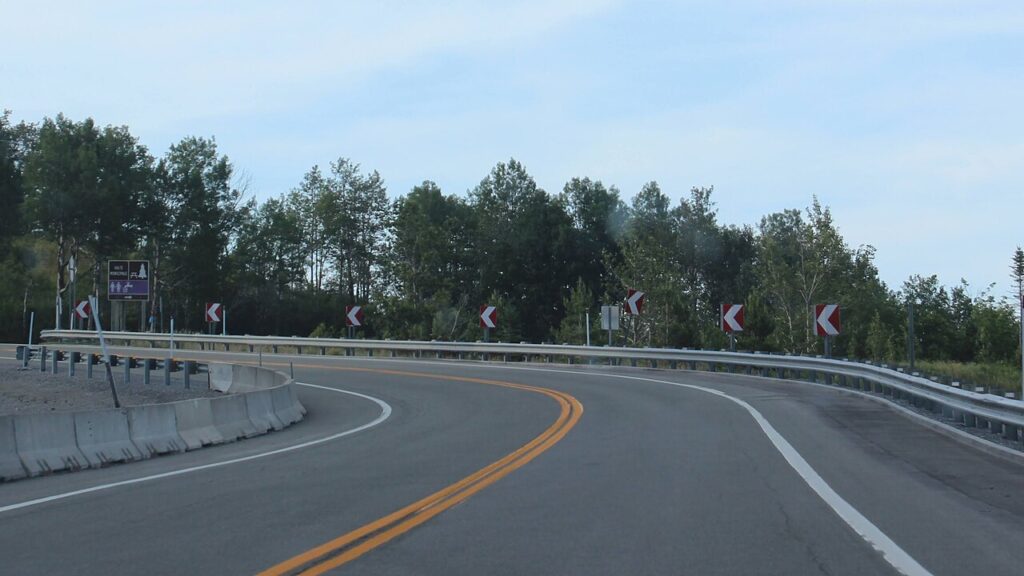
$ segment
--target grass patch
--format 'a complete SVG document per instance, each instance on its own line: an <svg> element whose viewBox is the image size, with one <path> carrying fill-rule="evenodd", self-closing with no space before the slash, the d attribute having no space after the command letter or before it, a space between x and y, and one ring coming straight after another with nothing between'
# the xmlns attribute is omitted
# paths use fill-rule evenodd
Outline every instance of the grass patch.
<svg viewBox="0 0 1024 576"><path fill-rule="evenodd" d="M960 363L948 361L918 361L915 368L925 374L945 377L966 384L989 387L1004 392L1015 392L1019 394L1021 390L1021 371L1019 367L1005 364L991 363Z"/></svg>

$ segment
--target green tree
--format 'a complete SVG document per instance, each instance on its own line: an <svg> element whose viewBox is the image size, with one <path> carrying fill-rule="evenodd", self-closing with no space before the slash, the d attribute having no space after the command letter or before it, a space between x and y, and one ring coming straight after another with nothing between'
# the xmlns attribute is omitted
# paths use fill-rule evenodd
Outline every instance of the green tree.
<svg viewBox="0 0 1024 576"><path fill-rule="evenodd" d="M472 214L469 207L460 199L454 196L445 196L434 182L425 181L395 203L395 219L393 225L390 264L397 282L399 292L417 304L433 299L438 293L461 294L470 291L474 266L472 261L471 244L473 232Z"/></svg>
<svg viewBox="0 0 1024 576"><path fill-rule="evenodd" d="M208 301L225 302L231 294L224 279L231 276L229 253L235 233L242 222L243 208L240 204L242 193L232 185L233 168L228 158L219 154L215 140L195 137L188 137L171 147L157 165L156 185L162 200L168 238L164 253L170 265L163 265L158 289L173 299L172 309L176 312L179 326L193 328L202 326L202 304Z"/></svg>
<svg viewBox="0 0 1024 576"><path fill-rule="evenodd" d="M500 163L471 191L469 203L475 215L474 259L478 267L475 296L493 294L509 304L509 309L525 312L520 318L517 313L511 317L524 322L521 326L504 327L529 341L545 340L564 314L561 299L571 289L572 241L572 225L563 205L540 188L519 162L512 159L507 163Z"/></svg>
<svg viewBox="0 0 1024 576"><path fill-rule="evenodd" d="M113 252L130 253L137 243L140 215L137 209L142 195L151 181L151 157L125 127L97 128L91 118L77 124L59 114L56 119L45 119L40 127L36 143L25 162L25 177L28 207L32 224L56 244L57 299L62 299L69 286L69 265L73 259L78 261L83 248L93 260L93 291L99 294L102 261Z"/></svg>
<svg viewBox="0 0 1024 576"><path fill-rule="evenodd" d="M9 111L4 111L0 116L0 212L3 216L0 220L0 337L9 341L23 338L27 329L25 317L28 310L30 280L27 268L19 255L18 240L25 233L23 216L24 204L23 176L24 160L34 135L34 127L25 124L11 125Z"/></svg>
<svg viewBox="0 0 1024 576"><path fill-rule="evenodd" d="M575 286L568 296L563 301L563 306L565 310L565 315L554 334L554 343L566 343L580 345L586 344L588 340L588 334L591 330L592 322L588 324L586 315L592 310L594 298L592 293L582 278L579 278Z"/></svg>
<svg viewBox="0 0 1024 576"><path fill-rule="evenodd" d="M285 311L295 308L295 294L305 278L304 261L302 254L302 231L298 214L281 198L268 200L259 207L252 206L245 213L238 235L238 241L232 256L235 264L231 267L237 275L236 283L239 287L239 297L232 308L243 307L244 313L235 316L247 319L241 325L248 331L258 331L263 327L273 326L272 333L303 332L305 326L284 324L289 319L295 319ZM234 325L239 326L237 319Z"/></svg>
<svg viewBox="0 0 1024 576"><path fill-rule="evenodd" d="M821 206L816 197L807 212L806 222L798 210L789 210L764 217L761 222L757 262L757 277L765 298L775 313L775 345L784 350L806 352L814 350L818 343L814 333L812 306L821 303L842 303L844 272L852 267L851 254L834 225L830 210Z"/></svg>
<svg viewBox="0 0 1024 576"><path fill-rule="evenodd" d="M366 175L360 173L360 166L344 158L331 163L331 172L328 181L330 215L326 219L327 237L334 262L340 294L351 304L368 301L376 279L383 266L384 245L391 218L391 205L387 198L383 180L376 171Z"/></svg>
<svg viewBox="0 0 1024 576"><path fill-rule="evenodd" d="M575 232L574 245L575 255L572 259L573 268L578 278L582 278L591 294L599 294L614 285L608 269L608 263L621 264L621 250L620 243L629 214L628 209L620 198L619 191L614 187L606 187L601 181L593 181L588 178L573 178L564 187L559 201L565 206Z"/></svg>

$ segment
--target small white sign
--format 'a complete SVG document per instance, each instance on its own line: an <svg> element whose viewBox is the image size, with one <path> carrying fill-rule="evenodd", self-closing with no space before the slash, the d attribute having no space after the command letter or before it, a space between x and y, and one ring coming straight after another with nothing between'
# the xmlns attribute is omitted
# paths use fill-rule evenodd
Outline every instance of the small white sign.
<svg viewBox="0 0 1024 576"><path fill-rule="evenodd" d="M601 326L602 330L619 330L619 326L620 308L617 306L601 306Z"/></svg>

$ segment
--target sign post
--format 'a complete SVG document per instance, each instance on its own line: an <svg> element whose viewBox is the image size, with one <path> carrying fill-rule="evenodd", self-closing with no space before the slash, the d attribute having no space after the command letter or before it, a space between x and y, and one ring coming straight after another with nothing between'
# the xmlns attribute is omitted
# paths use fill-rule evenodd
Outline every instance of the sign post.
<svg viewBox="0 0 1024 576"><path fill-rule="evenodd" d="M608 346L612 346L612 331L616 331L619 330L620 307L616 306L603 305L601 308L601 328L607 331L608 339Z"/></svg>
<svg viewBox="0 0 1024 576"><path fill-rule="evenodd" d="M115 408L121 408L118 398L110 364L110 357L103 333L98 311L98 307L95 296L90 295L89 298L98 336L104 356L107 378L110 386Z"/></svg>
<svg viewBox="0 0 1024 576"><path fill-rule="evenodd" d="M730 351L736 352L736 344L735 333L744 331L744 304L720 304L720 325L722 330L728 333L730 341Z"/></svg>
<svg viewBox="0 0 1024 576"><path fill-rule="evenodd" d="M32 343L34 328L34 310L30 314L30 324L28 336L28 344L23 355L23 363L22 370L27 370L28 368L29 357Z"/></svg>
<svg viewBox="0 0 1024 576"><path fill-rule="evenodd" d="M815 324L817 335L825 337L825 358L831 358L831 351L832 337L839 335L841 330L840 306L837 304L820 304L815 306L814 312Z"/></svg>

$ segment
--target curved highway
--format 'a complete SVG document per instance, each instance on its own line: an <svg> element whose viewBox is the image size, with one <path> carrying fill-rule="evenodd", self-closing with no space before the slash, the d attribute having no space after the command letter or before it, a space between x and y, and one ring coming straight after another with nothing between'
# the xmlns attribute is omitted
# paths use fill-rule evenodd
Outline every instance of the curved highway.
<svg viewBox="0 0 1024 576"><path fill-rule="evenodd" d="M285 430L242 442L127 465L0 484L0 554L3 573L288 574L845 574L1022 574L1024 552L1024 461L1003 460L936 432L892 408L845 391L810 384L722 374L648 370L276 356L264 363L293 361L302 388L299 396L310 412L304 422ZM253 355L193 352L189 355L253 362Z"/></svg>

